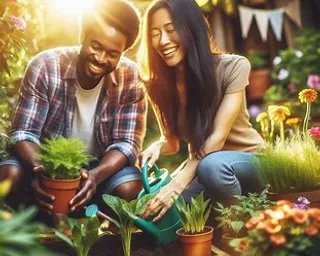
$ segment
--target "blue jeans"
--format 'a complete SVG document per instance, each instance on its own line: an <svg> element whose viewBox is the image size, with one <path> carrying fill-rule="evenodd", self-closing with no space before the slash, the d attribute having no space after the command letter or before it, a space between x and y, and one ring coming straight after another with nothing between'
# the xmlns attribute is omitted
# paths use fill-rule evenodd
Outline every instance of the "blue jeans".
<svg viewBox="0 0 320 256"><path fill-rule="evenodd" d="M233 151L218 151L210 154L203 158L198 165L196 172L196 178L193 180L182 194L186 201L190 201L192 196L193 198L203 191L207 197L213 198L213 202L224 202L230 200L232 196L256 192L258 193L262 191L262 187L259 181L258 173L256 172L255 167L258 162L257 157L250 153Z"/></svg>
<svg viewBox="0 0 320 256"><path fill-rule="evenodd" d="M98 186L97 191L100 194L106 193L109 194L118 186L124 183L132 181L141 180L141 173L137 167L133 166L127 166L117 172L107 179L105 180ZM20 167L22 171L22 166L20 162L16 159L13 157L10 158L5 160L1 162L0 163L0 167L6 165L14 165ZM87 169L90 171L92 169L98 166L99 162L98 160L91 161Z"/></svg>

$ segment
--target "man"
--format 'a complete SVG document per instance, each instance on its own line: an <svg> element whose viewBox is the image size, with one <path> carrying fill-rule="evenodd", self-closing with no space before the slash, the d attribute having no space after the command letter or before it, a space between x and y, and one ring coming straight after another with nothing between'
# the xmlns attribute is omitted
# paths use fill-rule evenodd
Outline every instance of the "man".
<svg viewBox="0 0 320 256"><path fill-rule="evenodd" d="M38 55L29 63L21 86L18 104L12 123L13 158L0 163L0 179L10 178L13 183L13 189L17 188L23 178L31 178L31 182L37 203L44 209L50 212L54 198L42 189L35 174L43 168L37 156L39 145L45 138L63 136L69 138L79 138L85 142L89 153L100 160L91 165L91 171L83 170L81 174L82 178L82 185L80 190L70 202L70 211L76 211L84 207L96 192L114 194L127 200L134 199L141 188L140 170L133 166L139 153L145 132L146 114L146 103L142 90L139 86L138 72L134 62L122 56L125 51L133 46L139 34L140 22L139 16L135 8L125 0L98 0L95 6L90 9L84 11L82 15L80 39L82 43L81 47L67 47L54 49L43 52Z"/></svg>

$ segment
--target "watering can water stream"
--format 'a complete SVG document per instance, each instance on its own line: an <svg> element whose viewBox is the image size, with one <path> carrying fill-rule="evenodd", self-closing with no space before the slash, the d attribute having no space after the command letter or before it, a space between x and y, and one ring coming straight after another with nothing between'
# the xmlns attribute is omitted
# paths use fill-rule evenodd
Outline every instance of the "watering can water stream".
<svg viewBox="0 0 320 256"><path fill-rule="evenodd" d="M160 220L156 222L152 222L152 220L156 215L149 218L145 220L137 216L135 216L134 222L140 229L150 234L157 245L164 244L173 241L177 240L176 231L182 227L177 208L174 203L172 206ZM143 188L137 196L138 200L147 194L158 192L160 189L171 181L171 177L167 169L160 169L155 165L149 170L148 167L148 160L142 170L142 176ZM88 217L94 214L98 214L99 216L109 220L111 218L107 216L99 211L97 205L89 205L86 210L86 214ZM154 172L154 178L149 177L149 171Z"/></svg>

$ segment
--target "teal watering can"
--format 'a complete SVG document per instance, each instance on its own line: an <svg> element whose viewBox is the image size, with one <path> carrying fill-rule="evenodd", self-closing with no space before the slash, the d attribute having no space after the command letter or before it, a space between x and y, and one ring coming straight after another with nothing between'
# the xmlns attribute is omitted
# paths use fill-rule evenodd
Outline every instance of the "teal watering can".
<svg viewBox="0 0 320 256"><path fill-rule="evenodd" d="M152 235L155 241L158 245L166 243L177 240L176 231L182 227L177 208L174 203L172 206L161 219L156 222L152 222L152 220L156 215L151 217L146 220L138 217L135 220L135 224L142 230L147 232ZM158 192L160 189L171 181L171 177L167 169L160 169L155 165L149 170L148 168L148 160L142 170L142 176L143 188L138 195L138 199L142 198L146 194ZM149 178L149 171L153 172L154 174L154 178Z"/></svg>

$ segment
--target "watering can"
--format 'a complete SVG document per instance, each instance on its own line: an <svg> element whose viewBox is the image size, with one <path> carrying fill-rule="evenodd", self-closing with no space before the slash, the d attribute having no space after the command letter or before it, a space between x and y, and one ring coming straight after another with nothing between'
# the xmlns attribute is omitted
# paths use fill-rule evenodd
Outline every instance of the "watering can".
<svg viewBox="0 0 320 256"><path fill-rule="evenodd" d="M182 227L177 207L176 207L175 202L171 207L161 219L156 222L152 222L152 219L156 216L152 216L146 220L138 217L135 220L135 224L141 229L151 234L155 241L158 245L166 243L177 240L176 231ZM167 169L159 169L156 164L150 169L148 169L148 160L142 169L142 176L143 188L140 192L137 197L139 199L143 197L144 195L157 192L164 186L171 181L171 177ZM154 178L149 177L149 172L154 172Z"/></svg>

